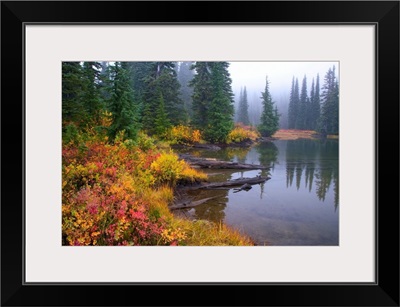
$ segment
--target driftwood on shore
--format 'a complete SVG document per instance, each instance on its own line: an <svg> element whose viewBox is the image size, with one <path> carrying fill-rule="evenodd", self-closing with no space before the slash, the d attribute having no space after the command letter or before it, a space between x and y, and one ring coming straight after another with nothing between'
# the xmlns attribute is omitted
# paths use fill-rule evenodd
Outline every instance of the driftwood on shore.
<svg viewBox="0 0 400 307"><path fill-rule="evenodd" d="M224 161L211 158L205 158L197 157L187 154L179 154L179 158L185 161L193 167L205 168L222 169L250 169L248 170L257 169L269 169L269 167L261 165L253 164L248 164L228 161Z"/></svg>

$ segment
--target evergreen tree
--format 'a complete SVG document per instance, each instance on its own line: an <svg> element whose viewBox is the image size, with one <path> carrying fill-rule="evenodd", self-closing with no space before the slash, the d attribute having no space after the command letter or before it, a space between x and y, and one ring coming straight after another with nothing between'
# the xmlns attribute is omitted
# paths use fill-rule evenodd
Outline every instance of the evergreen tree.
<svg viewBox="0 0 400 307"><path fill-rule="evenodd" d="M146 88L146 83L147 79L152 72L151 72L153 68L154 64L153 62L129 62L131 82L132 87L135 93L135 97L136 97L140 100L141 100Z"/></svg>
<svg viewBox="0 0 400 307"><path fill-rule="evenodd" d="M319 75L317 75L316 83L314 87L314 79L313 79L311 91L310 104L310 125L309 129L314 130L318 129L317 128L317 124L320 114L320 104L319 85Z"/></svg>
<svg viewBox="0 0 400 307"><path fill-rule="evenodd" d="M247 91L245 86L244 89L245 90L241 90L240 99L239 98L238 114L237 121L242 123L246 125L248 125L250 124L248 111L249 108L247 96Z"/></svg>
<svg viewBox="0 0 400 307"><path fill-rule="evenodd" d="M308 119L307 121L308 113L308 102L307 87L307 83L306 76L304 76L301 89L300 100L298 111L297 120L297 129L307 129L308 127Z"/></svg>
<svg viewBox="0 0 400 307"><path fill-rule="evenodd" d="M211 70L212 92L212 98L209 104L209 107L207 111L207 125L205 131L204 130L205 139L211 142L225 142L229 133L233 128L234 103L233 98L233 94L231 86L231 78L228 69L230 63L224 62L215 62L210 64Z"/></svg>
<svg viewBox="0 0 400 307"><path fill-rule="evenodd" d="M193 116L192 102L193 88L189 86L190 83L194 77L194 72L191 68L194 63L195 62L181 62L177 71L177 77L180 84L180 98L182 99L184 106L185 111L188 115L191 119Z"/></svg>
<svg viewBox="0 0 400 307"><path fill-rule="evenodd" d="M208 117L208 111L210 103L212 99L212 89L211 70L212 62L197 62L190 68L196 72L193 79L189 84L193 88L192 101L192 124L198 129L203 130L207 127Z"/></svg>
<svg viewBox="0 0 400 307"><path fill-rule="evenodd" d="M129 62L131 82L135 97L135 100L139 107L141 115L144 113L144 106L146 105L145 100L145 94L147 90L149 83L151 72L152 66L153 68L152 62Z"/></svg>
<svg viewBox="0 0 400 307"><path fill-rule="evenodd" d="M175 69L175 63L171 62L162 62L157 64L160 71L159 77L156 80L158 92L159 90L162 94L164 99L166 112L167 112L169 121L174 125L187 123L188 117L187 113L185 109L184 104L180 96L180 86Z"/></svg>
<svg viewBox="0 0 400 307"><path fill-rule="evenodd" d="M137 104L134 99L135 98L131 83L128 63L124 62L116 62L114 66L110 67L111 71L112 84L110 90L109 110L111 111L113 121L109 131L111 139L114 139L119 132L125 130L125 137L129 139L134 139L137 137L137 133L140 128L139 119L139 109Z"/></svg>
<svg viewBox="0 0 400 307"><path fill-rule="evenodd" d="M296 113L295 114L295 122L294 127L295 129L299 129L299 117L300 101L299 90L299 86L298 79L296 78L294 90L294 96L293 96Z"/></svg>
<svg viewBox="0 0 400 307"><path fill-rule="evenodd" d="M185 112L183 102L179 97L179 91L180 85L177 79L175 68L175 64L172 62L150 62L146 76L143 79L144 84L142 97L143 101L143 116L142 120L144 129L150 134L155 133L154 120L158 107L160 94L162 94L164 100L166 113L171 124L176 124L185 123L187 120L187 116Z"/></svg>
<svg viewBox="0 0 400 307"><path fill-rule="evenodd" d="M232 88L232 80L230 76L229 69L229 63L227 62L217 62L218 66L222 67L221 68L223 83L223 90L224 94L229 100L230 104L228 105L226 110L230 115L233 121L234 111L234 94Z"/></svg>
<svg viewBox="0 0 400 307"><path fill-rule="evenodd" d="M165 109L164 99L162 93L160 93L159 103L158 106L154 123L155 127L155 132L160 136L164 134L170 126L170 123L166 112Z"/></svg>
<svg viewBox="0 0 400 307"><path fill-rule="evenodd" d="M110 100L110 92L109 90L111 82L110 71L110 66L108 62L102 61L104 62L100 62L101 68L100 66L99 81L99 90L101 99L104 103Z"/></svg>
<svg viewBox="0 0 400 307"><path fill-rule="evenodd" d="M88 117L86 122L96 125L99 121L101 115L101 111L105 108L104 102L101 96L100 90L101 76L101 63L97 62L84 62L83 65L84 86L85 90L82 97L85 108L86 113Z"/></svg>
<svg viewBox="0 0 400 307"><path fill-rule="evenodd" d="M325 135L330 134L338 134L339 130L339 94L338 83L336 79L335 72L335 65L333 68L328 70L325 76L324 83L322 87L321 100L321 112L320 117L318 123L318 130L321 134Z"/></svg>
<svg viewBox="0 0 400 307"><path fill-rule="evenodd" d="M83 102L83 98L85 91L85 86L83 69L80 62L62 62L62 117L63 125L72 122L79 125L84 123L84 119L86 118L86 113L85 106Z"/></svg>
<svg viewBox="0 0 400 307"><path fill-rule="evenodd" d="M158 85L156 80L159 76L154 72L157 70L155 62L149 62L148 65L146 75L142 78L143 84L141 96L142 107L142 111L143 109L141 122L142 124L142 128L150 135L155 133L154 120L158 107L160 94L162 94L159 90Z"/></svg>
<svg viewBox="0 0 400 307"><path fill-rule="evenodd" d="M260 120L260 125L257 127L262 136L268 137L274 134L279 128L279 116L276 105L275 106L269 91L269 85L268 76L266 76L266 82L265 91L261 93L262 95L261 97L262 101L263 109Z"/></svg>
<svg viewBox="0 0 400 307"><path fill-rule="evenodd" d="M298 83L298 79L293 77L292 81L292 85L290 95L288 113L288 128L291 129L297 129L299 120L298 119L300 105L299 88Z"/></svg>

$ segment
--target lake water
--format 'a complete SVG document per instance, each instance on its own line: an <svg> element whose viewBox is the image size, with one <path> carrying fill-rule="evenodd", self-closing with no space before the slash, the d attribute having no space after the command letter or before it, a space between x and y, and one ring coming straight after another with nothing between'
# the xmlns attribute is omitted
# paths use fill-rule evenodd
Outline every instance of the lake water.
<svg viewBox="0 0 400 307"><path fill-rule="evenodd" d="M259 144L249 148L227 148L217 151L200 150L193 153L201 156L245 163L259 164L270 166L270 170L261 170L239 171L207 169L211 181L222 181L244 177L252 177L269 174L271 178L263 184L253 185L249 191L236 192L232 189L210 190L195 190L188 192L195 200L213 196L218 196L206 203L179 213L195 219L205 219L216 222L221 221L240 230L253 238L257 245L292 246L332 246L339 245L339 166L338 161L339 155L338 140L279 140Z"/></svg>

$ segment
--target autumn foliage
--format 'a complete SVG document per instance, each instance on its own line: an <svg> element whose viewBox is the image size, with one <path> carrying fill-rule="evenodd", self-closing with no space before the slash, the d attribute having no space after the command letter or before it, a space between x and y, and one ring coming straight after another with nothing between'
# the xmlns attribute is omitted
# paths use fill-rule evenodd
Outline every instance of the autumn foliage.
<svg viewBox="0 0 400 307"><path fill-rule="evenodd" d="M63 145L62 156L62 236L64 245L176 245L186 237L179 229L171 228L167 209L163 211L162 206L167 206L173 197L171 188L180 181L205 180L205 175L191 168L183 161L179 160L177 154L151 149L143 150L127 141L120 141L110 144L105 141L89 140L77 146L71 143ZM157 200L158 192L162 196Z"/></svg>
<svg viewBox="0 0 400 307"><path fill-rule="evenodd" d="M200 130L191 128L191 127L183 125L176 125L178 126L174 126L166 133L165 138L172 144L188 144L199 143L201 140L202 135L201 134Z"/></svg>
<svg viewBox="0 0 400 307"><path fill-rule="evenodd" d="M229 134L227 138L227 143L238 143L246 141L254 141L260 137L260 135L256 128L255 128L251 126L245 125L241 123L237 123L234 128Z"/></svg>

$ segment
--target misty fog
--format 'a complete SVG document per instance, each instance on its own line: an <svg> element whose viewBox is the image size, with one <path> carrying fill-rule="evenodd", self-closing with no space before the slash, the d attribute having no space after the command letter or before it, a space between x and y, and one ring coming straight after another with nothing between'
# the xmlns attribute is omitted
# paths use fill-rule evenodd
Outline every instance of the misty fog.
<svg viewBox="0 0 400 307"><path fill-rule="evenodd" d="M262 110L261 103L261 93L265 88L266 75L268 76L269 84L269 89L273 100L278 108L280 115L280 128L287 128L287 120L289 100L292 81L293 77L298 79L300 86L305 75L307 82L307 94L310 95L312 81L319 74L321 89L325 75L329 69L335 67L338 82L340 83L339 62L322 62L318 61L306 62L260 62L250 61L246 62L230 62L229 70L232 80L232 88L235 95L235 111L237 107L241 88L246 87L249 107L249 116L250 122L254 125L259 124L259 116Z"/></svg>

